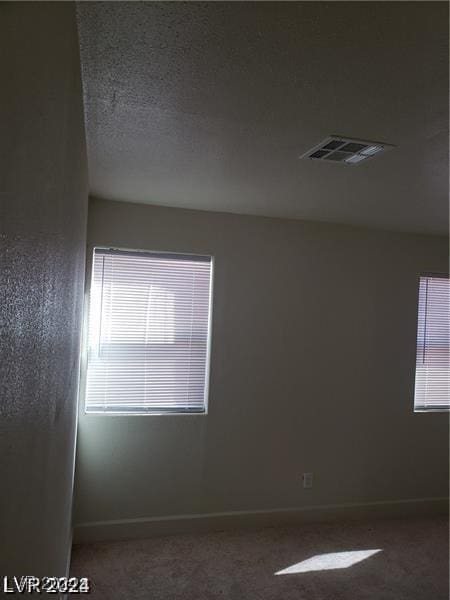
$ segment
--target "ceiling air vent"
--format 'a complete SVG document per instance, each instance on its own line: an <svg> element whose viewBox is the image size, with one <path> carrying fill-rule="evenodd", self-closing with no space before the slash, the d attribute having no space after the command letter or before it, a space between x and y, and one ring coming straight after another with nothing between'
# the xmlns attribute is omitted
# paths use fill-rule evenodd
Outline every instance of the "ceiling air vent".
<svg viewBox="0 0 450 600"><path fill-rule="evenodd" d="M356 166L369 159L395 147L394 145L379 142L367 141L332 135L299 157L302 159L306 158L314 160L327 161L344 164L351 166Z"/></svg>

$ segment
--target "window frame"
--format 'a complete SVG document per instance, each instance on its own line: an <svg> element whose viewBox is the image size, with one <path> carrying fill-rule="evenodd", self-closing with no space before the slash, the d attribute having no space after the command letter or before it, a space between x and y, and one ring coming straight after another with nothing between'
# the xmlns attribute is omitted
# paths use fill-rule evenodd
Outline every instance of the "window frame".
<svg viewBox="0 0 450 600"><path fill-rule="evenodd" d="M175 250L156 250L144 248L129 248L122 246L118 246L94 244L87 244L86 251L85 284L84 293L81 340L79 387L78 394L79 399L78 408L79 416L88 417L161 417L169 416L176 417L181 416L202 417L209 415L210 393L211 363L213 323L215 255L208 252L186 252ZM95 250L117 252L121 252L141 254L154 254L173 257L179 256L194 257L210 257L209 301L208 306L208 330L205 369L205 383L204 390L203 411L127 411L92 411L86 410L89 333L90 303L90 294L93 274L94 254Z"/></svg>
<svg viewBox="0 0 450 600"><path fill-rule="evenodd" d="M414 374L413 408L413 412L418 414L441 413L450 413L450 398L447 407L433 407L427 408L426 406L416 405L417 365L418 342L419 320L420 315L419 310L420 290L421 280L426 277L447 279L450 283L450 274L443 272L438 273L436 272L421 272L418 277L416 311L416 340L415 351Z"/></svg>

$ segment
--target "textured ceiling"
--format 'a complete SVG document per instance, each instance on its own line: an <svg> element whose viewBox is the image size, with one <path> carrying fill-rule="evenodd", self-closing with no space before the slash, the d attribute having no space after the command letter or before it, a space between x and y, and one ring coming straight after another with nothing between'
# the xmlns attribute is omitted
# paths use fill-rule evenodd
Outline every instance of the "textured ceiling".
<svg viewBox="0 0 450 600"><path fill-rule="evenodd" d="M448 231L448 6L446 2L212 2L208 3L148 2L80 2L78 12L87 126L91 194L104 198L190 208L327 221L402 230L441 233ZM394 143L398 148L357 167L301 160L298 156L330 134Z"/></svg>

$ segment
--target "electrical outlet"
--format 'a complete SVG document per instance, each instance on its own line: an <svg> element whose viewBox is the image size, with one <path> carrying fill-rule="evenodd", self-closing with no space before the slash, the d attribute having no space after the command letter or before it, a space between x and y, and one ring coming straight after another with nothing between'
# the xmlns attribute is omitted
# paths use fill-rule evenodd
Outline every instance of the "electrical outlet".
<svg viewBox="0 0 450 600"><path fill-rule="evenodd" d="M313 473L303 473L302 479L303 483L303 488L308 489L313 487Z"/></svg>

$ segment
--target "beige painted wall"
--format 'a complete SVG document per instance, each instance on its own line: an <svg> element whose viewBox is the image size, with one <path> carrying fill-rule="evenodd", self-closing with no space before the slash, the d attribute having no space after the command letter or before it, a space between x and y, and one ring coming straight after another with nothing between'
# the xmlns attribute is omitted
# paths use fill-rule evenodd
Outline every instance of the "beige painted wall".
<svg viewBox="0 0 450 600"><path fill-rule="evenodd" d="M260 509L447 496L448 465L447 416L443 414L413 414L413 401L418 273L447 270L447 238L390 233L340 226L164 208L96 200L90 206L88 233L89 244L196 253L211 253L215 258L213 329L209 414L205 416L80 416L76 481L76 523L178 514ZM303 490L300 479L303 471L313 471L315 478L313 490Z"/></svg>
<svg viewBox="0 0 450 600"><path fill-rule="evenodd" d="M0 170L0 489L0 574L5 575L61 576L66 574L70 552L72 503L82 303L84 278L88 189L80 66L74 2L1 2L0 23L2 90L0 96Z"/></svg>

